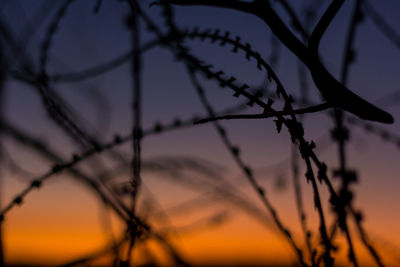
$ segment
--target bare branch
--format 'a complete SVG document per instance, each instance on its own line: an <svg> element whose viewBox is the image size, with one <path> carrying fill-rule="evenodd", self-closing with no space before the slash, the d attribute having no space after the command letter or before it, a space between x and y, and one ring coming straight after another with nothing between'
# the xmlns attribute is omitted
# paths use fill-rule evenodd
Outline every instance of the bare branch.
<svg viewBox="0 0 400 267"><path fill-rule="evenodd" d="M325 32L337 13L344 2L344 0L332 0L331 4L330 5L325 12L315 27L310 37L309 42L309 50L316 55L318 55L318 49L320 41Z"/></svg>
<svg viewBox="0 0 400 267"><path fill-rule="evenodd" d="M322 111L332 107L329 103L324 103L318 105L290 111L286 110L280 111L271 111L266 113L258 114L249 114L229 115L225 115L223 116L206 118L195 122L195 124L199 124L214 121L220 120L243 119L262 119L274 117L285 116L283 115L304 114L313 113Z"/></svg>

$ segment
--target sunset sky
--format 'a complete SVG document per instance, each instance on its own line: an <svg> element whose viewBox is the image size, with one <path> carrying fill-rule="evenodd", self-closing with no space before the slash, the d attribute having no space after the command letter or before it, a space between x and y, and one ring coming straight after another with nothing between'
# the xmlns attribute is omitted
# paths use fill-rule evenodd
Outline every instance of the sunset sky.
<svg viewBox="0 0 400 267"><path fill-rule="evenodd" d="M210 123L182 128L144 137L142 144L142 186L138 204L138 214L160 231L164 231L188 262L199 264L293 264L297 259L286 239L279 233L269 214L223 144L215 128ZM370 239L388 266L400 265L400 178L400 40L400 2L395 0L368 1L372 9L397 31L397 46L382 32L366 13L354 39L355 61L350 68L348 83L349 89L392 114L395 124L388 125L363 121L347 113L355 122L350 125L350 142L347 147L349 169L357 170L359 181L353 188L355 193L354 206L363 212L364 225ZM110 209L106 209L92 190L64 171L47 180L40 189L29 194L20 206L7 213L3 225L3 240L6 262L45 265L62 264L100 250L109 244L112 236L118 239L125 229L123 223ZM76 0L70 5L55 34L50 47L47 69L49 76L79 72L105 63L130 51L132 43L131 31L123 24L130 10L124 1L102 1L98 14L93 12L97 1ZM239 147L243 161L250 166L285 225L290 229L297 244L305 245L296 207L290 159L292 148L289 134L285 128L278 135L274 119L222 121L232 143ZM124 137L132 131L132 91L131 64L127 61L111 71L80 82L53 83L53 88L66 102L85 129L105 143L111 142L116 134ZM206 114L184 65L165 47L158 46L143 53L142 87L143 127L150 130L157 124L167 125L178 119L185 121L195 116L202 117ZM300 94L298 59L284 46L273 47L271 30L260 19L240 12L208 7L175 7L176 23L183 28L220 29L221 34L228 30L232 39L237 35L268 61L274 52L278 52L278 62L273 68L288 93L296 97ZM37 91L9 76L5 84L4 105L5 120L22 131L40 140L65 160L86 150L72 141L48 115ZM41 47L49 25L64 1L36 0L1 0L0 5L0 23L8 28L18 42L26 45L18 60L3 37L2 51L11 70L20 70L21 58L29 59L38 71ZM48 171L54 165L35 151L17 142L7 134L3 134L4 158L1 164L1 208L6 205L36 177ZM270 93L275 93L275 85L268 82L265 71L258 71L255 60L247 61L244 52L232 53L232 46L197 40L185 40L193 53L216 70L223 69L226 75L255 88L267 86ZM354 1L346 1L321 41L320 56L327 69L338 79L340 73L344 45ZM330 132L335 123L326 111L304 117L305 139L316 143L316 155L328 165L328 173L335 186L341 184L330 175L338 165L337 146L331 141ZM235 98L229 88L220 88L216 82L197 75L216 112L243 102L244 98ZM319 222L313 203L313 191L304 176L304 161L299 161L304 203L308 223L316 245ZM116 169L118 162L102 154L77 165L78 169L92 177ZM168 264L168 257L154 240L137 245L133 256L140 264L152 260ZM201 171L163 172L151 166L158 163L171 168L190 159L207 169L215 176L206 176ZM356 253L363 266L373 266L373 261L361 243L353 223L349 226L355 241ZM255 209L253 213L220 193L227 188L219 182L222 178L233 186L231 192ZM120 172L107 185L113 188L127 184L131 176L130 169L119 167ZM140 6L164 29L160 6L148 7L151 1L143 0ZM329 206L327 188L320 185L323 204L330 225L335 218ZM321 98L306 70L310 102L321 103ZM338 238L338 262L346 262L347 247L343 238ZM130 163L132 155L132 143L118 146L117 150ZM304 7L317 1L289 1L301 18ZM141 44L155 40L155 35L147 31L142 22ZM275 1L271 1L285 22L290 24L286 13ZM324 0L317 11L320 17L330 1ZM261 108L252 107L241 113L261 113ZM273 107L281 110L284 103L278 99ZM106 262L107 258L101 258L98 262Z"/></svg>

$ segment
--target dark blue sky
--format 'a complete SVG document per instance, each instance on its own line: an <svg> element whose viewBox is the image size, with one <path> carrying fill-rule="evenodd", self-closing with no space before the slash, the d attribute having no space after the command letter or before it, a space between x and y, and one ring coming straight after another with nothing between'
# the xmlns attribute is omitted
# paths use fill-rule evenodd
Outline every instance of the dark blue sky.
<svg viewBox="0 0 400 267"><path fill-rule="evenodd" d="M129 51L131 44L131 35L124 25L123 20L129 12L128 4L118 1L104 1L97 15L92 12L97 1L75 1L69 8L61 23L50 48L48 69L49 75L79 71L105 62ZM107 127L101 131L104 136L111 137L115 132L124 133L130 132L131 122L131 92L130 65L125 64L105 74L79 83L55 84L56 90L66 98L71 106L93 127ZM144 126L150 126L157 122L168 122L177 117L187 118L195 114L205 114L190 83L185 69L181 63L174 60L174 56L166 48L155 48L143 55L143 104ZM399 89L399 79L400 55L399 51L366 16L357 33L354 46L357 51L355 64L350 68L349 88L372 102L388 96ZM177 7L176 14L178 25L184 27L215 28L231 31L231 36L239 35L246 42L267 59L271 52L271 34L267 26L259 19L243 13L216 8L198 7ZM41 44L49 22L61 4L55 4L50 1L3 1L2 18L21 41L27 36L32 36L25 52L34 62L38 62ZM215 69L223 69L229 75L235 75L241 81L257 87L265 81L265 73L257 70L254 61L247 62L243 53L232 54L229 48L195 40L186 43L206 62L215 65ZM39 99L32 90L18 83L11 82L7 109L9 116L24 125L29 125L41 134L51 126L43 110ZM340 70L345 37L348 29L349 15L352 9L352 2L348 0L332 23L322 41L320 55L328 69L337 77ZM297 96L299 88L297 59L286 48L281 46L279 61L275 70L289 93ZM231 97L232 93L226 89L219 89L214 82L204 81L212 103L216 104L220 109L236 103L238 99ZM371 2L372 7L381 14L390 25L399 25L398 11L400 7L399 1ZM310 115L309 127L321 134L332 124L322 115ZM91 100L91 90L101 92L108 103L103 107L110 111L108 117L96 111L96 105ZM269 120L262 128L256 121L260 138L265 135L276 138L273 122ZM147 1L142 1L143 9L150 14L157 23L162 23L159 6L149 7ZM50 16L39 25L29 27L40 18L40 10L51 7ZM379 103L397 118L399 114L399 108L389 103ZM310 98L315 102L321 101L309 76ZM303 5L312 1L291 1L297 12L301 14ZM228 122L229 126L236 130L243 131L241 125L255 122ZM143 43L154 38L150 32L143 31L142 39ZM391 131L399 132L399 124L397 119L394 125L388 126ZM201 136L208 126L200 126L194 134ZM319 10L319 17L324 9L330 1L324 1ZM286 14L276 5L278 11L287 22ZM244 137L250 133L243 132Z"/></svg>
<svg viewBox="0 0 400 267"><path fill-rule="evenodd" d="M92 12L97 1L74 1L70 6L55 35L50 49L48 71L49 75L80 71L108 61L129 51L131 44L131 33L122 23L129 12L128 4L118 1L104 1L98 14ZM126 63L112 71L100 76L76 83L55 84L55 89L64 96L70 105L92 129L98 129L102 136L110 138L116 133L125 134L131 130L131 89L130 64ZM388 100L397 100L391 95L399 89L400 52L372 22L367 15L355 37L356 60L350 69L349 88L371 102L384 98L385 102L377 102L381 107L392 113L396 121L393 126L380 125L395 133L399 131L399 108ZM176 61L168 49L158 47L146 52L143 57L143 125L149 128L157 122L169 122L178 117L184 119L196 114L204 114L204 110L190 82L183 64ZM271 33L267 26L259 19L240 12L208 7L176 7L177 24L184 28L217 29L230 31L231 36L240 36L243 41L247 42L267 60L273 50L271 46ZM48 1L3 1L2 18L21 41L27 36L32 36L25 52L37 64L44 35L50 21L61 4ZM40 99L29 87L10 81L7 109L9 116L22 126L45 136L58 136L49 141L66 144L70 142L58 132L43 110ZM255 61L246 61L243 51L234 55L231 47L212 44L208 41L193 40L186 43L200 57L216 69L223 69L227 75L234 75L241 81L253 86L262 85L265 80L265 72L257 70ZM338 78L340 70L345 37L348 30L349 17L354 1L347 1L330 26L321 43L320 55L327 68ZM253 148L249 156L259 165L265 165L265 160L256 153L259 140L271 138L274 142L265 142L264 146L280 151L279 146L286 145L288 136L277 135L273 120L261 124L257 121L241 122L226 122L227 127L232 128L232 134ZM180 138L172 137L167 143L155 141L145 145L144 153L150 155L161 153L186 153L186 147L202 150L207 155L206 146L219 147L219 142L210 126L206 125L177 134ZM295 96L299 95L298 61L285 47L280 46L278 63L275 70L288 92ZM213 104L218 111L244 99L232 97L232 92L227 89L221 89L212 81L202 81ZM314 139L326 134L332 123L326 115L312 115L306 118L306 135ZM392 26L399 25L398 11L400 7L399 1L371 2L371 6ZM147 1L142 1L142 7L161 26L160 8L156 6L150 8ZM307 78L310 89L310 97L315 103L321 100L307 72ZM51 9L47 19L37 26L29 26L36 22L45 8ZM297 13L301 16L304 3L309 4L313 1L292 1ZM93 91L100 92L107 101L93 102ZM141 38L143 43L154 38L152 34L144 30ZM287 23L287 15L277 4L276 9ZM328 5L330 1L323 1L318 14ZM368 142L380 143L379 138L373 137ZM256 107L250 112L260 112ZM72 153L75 147L68 145ZM274 106L282 107L278 101ZM286 154L284 149L282 157Z"/></svg>

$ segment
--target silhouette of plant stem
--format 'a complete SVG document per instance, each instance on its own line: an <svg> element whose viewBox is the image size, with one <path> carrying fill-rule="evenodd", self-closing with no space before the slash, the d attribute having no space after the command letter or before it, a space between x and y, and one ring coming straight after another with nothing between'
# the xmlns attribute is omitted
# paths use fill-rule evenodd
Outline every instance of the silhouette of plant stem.
<svg viewBox="0 0 400 267"><path fill-rule="evenodd" d="M318 22L311 34L309 38L309 48L312 52L310 53L314 53L316 57L317 56L319 45L321 40L329 25L332 21L341 7L344 2L344 0L332 0L331 3L324 13L323 15Z"/></svg>
<svg viewBox="0 0 400 267"><path fill-rule="evenodd" d="M357 118L356 117L347 115L343 112L343 119L349 124L360 128L364 130L368 134L372 134L377 136L383 140L383 141L388 142L394 145L400 149L400 136L396 133L374 124ZM298 98L294 96L290 96L293 100L293 104L313 106L317 105L317 104L305 99ZM268 94L267 97L275 101L280 99L275 96L277 95ZM332 115L329 111L324 113L330 116Z"/></svg>
<svg viewBox="0 0 400 267"><path fill-rule="evenodd" d="M270 112L266 112L261 114L247 114L231 115L227 115L216 117L212 117L200 120L195 123L204 123L212 121L222 120L243 119L262 119L280 116L296 114L296 115L303 114L307 114L311 113L318 112L331 108L330 104L326 103L325 103L313 106L295 110L286 110Z"/></svg>

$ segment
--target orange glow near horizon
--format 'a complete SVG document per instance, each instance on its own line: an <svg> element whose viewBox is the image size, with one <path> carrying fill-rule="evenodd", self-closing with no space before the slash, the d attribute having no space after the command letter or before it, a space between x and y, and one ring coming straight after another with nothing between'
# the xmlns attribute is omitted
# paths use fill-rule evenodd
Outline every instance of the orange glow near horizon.
<svg viewBox="0 0 400 267"><path fill-rule="evenodd" d="M61 264L99 250L108 244L107 236L100 220L101 208L97 200L87 196L86 190L75 189L73 197L66 199L61 192L77 186L68 182L59 182L50 185L41 192L31 196L25 204L11 212L4 224L5 234L4 238L7 262L47 265ZM269 264L289 265L296 261L294 252L283 237L274 230L268 228L239 210L228 215L228 220L220 225L211 226L203 229L185 232L174 234L174 230L169 236L170 240L188 261L198 264L220 264L224 265ZM303 239L298 223L294 202L289 192L282 194L273 192L269 196L278 208L278 214L296 237L296 242L301 243ZM379 213L379 207L369 207L366 211L367 220L365 226L373 233L388 237L394 244L399 242L398 234L394 235L398 229L388 228L385 221L375 220L373 215ZM160 247L152 240L145 251L139 245L134 255L136 262L146 262L150 250L159 263L169 265L169 261ZM186 215L186 219L172 218L174 226L185 225L200 218L209 216L210 212L202 210L191 215ZM367 266L373 263L372 258L358 240L355 244L360 262ZM336 243L340 248L336 257L337 262L346 262L346 244L343 239ZM308 219L309 226L316 231L318 223L317 215L310 211ZM114 237L124 229L117 218L112 216ZM384 258L386 263L395 263L397 259L394 254ZM374 235L369 235L379 249L385 242L376 239ZM400 215L391 213L391 220L400 220ZM54 196L54 192L60 192L58 198ZM368 207L368 201L362 204ZM100 262L109 262L107 258ZM351 232L356 236L356 231Z"/></svg>

